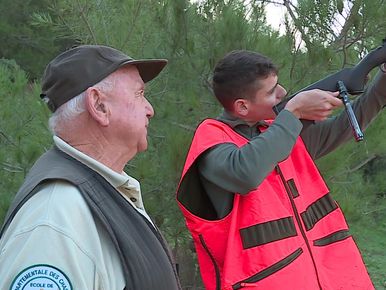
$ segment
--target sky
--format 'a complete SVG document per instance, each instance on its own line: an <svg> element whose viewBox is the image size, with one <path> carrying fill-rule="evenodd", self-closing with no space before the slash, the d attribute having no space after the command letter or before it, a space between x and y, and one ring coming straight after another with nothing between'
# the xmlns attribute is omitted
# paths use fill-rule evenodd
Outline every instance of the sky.
<svg viewBox="0 0 386 290"><path fill-rule="evenodd" d="M266 5L266 11L267 21L273 28L278 29L282 32L284 31L284 21L285 7L282 5L278 5L270 3Z"/></svg>

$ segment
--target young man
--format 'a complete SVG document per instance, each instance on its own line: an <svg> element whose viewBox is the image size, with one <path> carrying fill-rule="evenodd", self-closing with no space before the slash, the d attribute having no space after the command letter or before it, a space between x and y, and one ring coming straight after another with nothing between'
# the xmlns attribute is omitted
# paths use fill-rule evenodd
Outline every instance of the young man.
<svg viewBox="0 0 386 290"><path fill-rule="evenodd" d="M64 52L49 63L44 74L41 95L53 112L49 122L54 135L54 148L43 154L30 171L11 206L1 232L0 249L0 289L162 289L167 290L180 288L174 265L165 241L143 207L139 182L123 171L125 164L137 154L147 149L147 128L154 111L144 94L145 83L157 76L167 63L164 59L135 60L114 48L95 45L83 45Z"/></svg>
<svg viewBox="0 0 386 290"><path fill-rule="evenodd" d="M333 150L353 137L345 112L333 118L328 118L334 109L343 105L336 92L312 90L299 93L287 103L284 109L276 117L272 108L280 102L287 93L278 82L277 69L269 59L255 52L243 51L234 51L224 57L216 66L213 77L213 89L216 97L225 109L216 120L207 119L198 126L188 153L177 193L177 199L195 244L205 289L278 289L374 289L359 252L350 234L342 212L331 196L313 161ZM362 128L366 127L386 103L386 74L378 74L373 84L354 104L354 110ZM304 129L299 119L316 120L315 124Z"/></svg>

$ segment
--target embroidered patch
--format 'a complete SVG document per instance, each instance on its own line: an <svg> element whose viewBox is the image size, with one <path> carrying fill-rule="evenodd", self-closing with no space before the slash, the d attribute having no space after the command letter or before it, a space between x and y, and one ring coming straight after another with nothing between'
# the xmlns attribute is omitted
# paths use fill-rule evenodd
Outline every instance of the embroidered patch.
<svg viewBox="0 0 386 290"><path fill-rule="evenodd" d="M66 275L60 270L52 266L48 265L33 265L21 271L13 281L11 285L10 290L71 290L73 289L70 281Z"/></svg>

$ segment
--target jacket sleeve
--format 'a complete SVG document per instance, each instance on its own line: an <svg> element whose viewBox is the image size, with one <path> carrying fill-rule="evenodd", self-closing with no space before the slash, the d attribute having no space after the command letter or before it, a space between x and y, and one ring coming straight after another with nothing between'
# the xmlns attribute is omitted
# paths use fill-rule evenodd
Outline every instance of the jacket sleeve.
<svg viewBox="0 0 386 290"><path fill-rule="evenodd" d="M322 157L335 149L340 145L350 140L353 138L351 126L344 110L338 115L308 127L302 131L301 136L311 156L315 159ZM353 106L353 110L360 126L363 131L366 128L382 109L386 104L386 73L379 72L372 83L367 88L363 94L354 101Z"/></svg>
<svg viewBox="0 0 386 290"><path fill-rule="evenodd" d="M227 143L220 144L209 150L203 154L199 161L199 172L203 179L207 183L211 183L231 193L237 193L244 194L257 187L263 180L274 168L278 162L288 157L300 133L302 126L299 120L293 114L286 110L283 110L269 128L265 132L254 138L240 148L233 144Z"/></svg>
<svg viewBox="0 0 386 290"><path fill-rule="evenodd" d="M0 241L0 289L14 289L19 282L23 285L30 285L27 283L35 283L31 288L47 283L56 284L59 289L62 282L69 289L106 289L105 275L101 275L101 270L105 261L97 257L101 251L100 243L103 238L98 237L96 228L92 215L76 187L63 182L53 182L44 187L22 206ZM40 272L40 279L35 275L42 264L48 272Z"/></svg>
<svg viewBox="0 0 386 290"><path fill-rule="evenodd" d="M88 256L76 244L72 239L50 225L39 225L31 229L27 229L16 236L12 239L12 246L6 247L1 254L0 259L0 276L2 277L0 283L0 289L13 289L17 283L25 283L29 286L28 281L23 281L22 276L29 275L41 265L45 265L48 272L41 277L34 279L35 283L40 283L50 278L50 272L53 284L58 283L60 279L66 278L61 282L67 285L71 285L73 289L93 289L93 285L95 280L95 266Z"/></svg>

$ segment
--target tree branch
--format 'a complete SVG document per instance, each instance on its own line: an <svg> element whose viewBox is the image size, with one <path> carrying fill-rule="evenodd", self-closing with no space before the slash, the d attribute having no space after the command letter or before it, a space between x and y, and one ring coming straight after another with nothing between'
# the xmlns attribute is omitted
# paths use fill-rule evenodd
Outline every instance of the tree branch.
<svg viewBox="0 0 386 290"><path fill-rule="evenodd" d="M354 40L348 41L348 33L351 28L352 28L354 23L359 16L358 15L359 10L362 4L362 0L354 0L356 1L352 1L353 5L350 9L349 15L346 20L343 26L339 35L336 39L333 44L337 47L343 47L347 45L347 42L352 43L353 41ZM355 42L359 39L355 39L354 42Z"/></svg>
<svg viewBox="0 0 386 290"><path fill-rule="evenodd" d="M345 171L339 172L339 174L332 176L329 179L332 181L337 177L342 175L354 173L356 171L360 169L368 163L372 161L373 160L378 157L376 154L374 154L370 156L369 157L362 161L357 165L352 168L349 169Z"/></svg>
<svg viewBox="0 0 386 290"><path fill-rule="evenodd" d="M312 43L308 37L306 32L303 28L303 27L299 21L298 17L295 14L292 8L290 7L296 7L288 0L284 0L284 5L286 8L296 28L301 34L301 38L305 43L308 50L309 52L312 48Z"/></svg>
<svg viewBox="0 0 386 290"><path fill-rule="evenodd" d="M92 29L90 24L84 12L86 6L82 7L80 1L78 0L77 2L80 10L79 11L82 19L85 23L90 34L93 40L94 44L97 44L97 40L93 30Z"/></svg>

